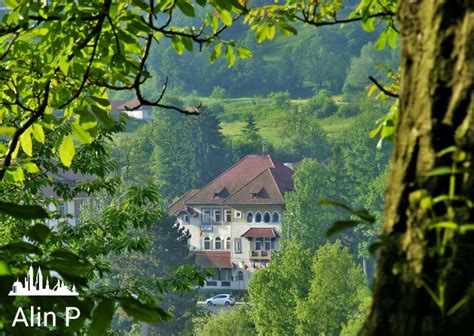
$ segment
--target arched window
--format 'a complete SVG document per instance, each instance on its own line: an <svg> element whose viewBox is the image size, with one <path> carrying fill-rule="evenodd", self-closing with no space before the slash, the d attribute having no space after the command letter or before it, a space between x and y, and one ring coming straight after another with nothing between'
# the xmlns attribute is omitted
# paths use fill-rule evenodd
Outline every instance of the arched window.
<svg viewBox="0 0 474 336"><path fill-rule="evenodd" d="M215 249L217 250L221 250L222 248L222 241L220 237L216 237L218 238L215 238Z"/></svg>
<svg viewBox="0 0 474 336"><path fill-rule="evenodd" d="M253 221L253 214L252 212L248 212L246 218L248 223L252 223Z"/></svg>
<svg viewBox="0 0 474 336"><path fill-rule="evenodd" d="M229 237L226 238L225 248L226 250L230 250L231 248L231 238Z"/></svg>
<svg viewBox="0 0 474 336"><path fill-rule="evenodd" d="M263 216L263 219L264 223L270 223L270 217L271 217L269 212L265 212Z"/></svg>
<svg viewBox="0 0 474 336"><path fill-rule="evenodd" d="M244 273L242 271L238 271L237 274L237 281L243 281L244 279Z"/></svg>
<svg viewBox="0 0 474 336"><path fill-rule="evenodd" d="M277 212L273 212L272 217L272 222L275 223L279 223L280 221L280 214Z"/></svg>
<svg viewBox="0 0 474 336"><path fill-rule="evenodd" d="M255 217L255 222L257 223L261 223L262 221L262 214L260 212L256 212Z"/></svg>
<svg viewBox="0 0 474 336"><path fill-rule="evenodd" d="M204 238L204 249L206 250L210 250L211 248L211 239L209 237L205 237L207 238Z"/></svg>

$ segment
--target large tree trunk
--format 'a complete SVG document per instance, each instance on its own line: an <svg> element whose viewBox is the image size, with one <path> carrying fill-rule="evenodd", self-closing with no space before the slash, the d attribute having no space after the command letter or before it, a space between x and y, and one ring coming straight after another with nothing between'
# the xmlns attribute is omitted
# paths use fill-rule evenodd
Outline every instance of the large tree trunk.
<svg viewBox="0 0 474 336"><path fill-rule="evenodd" d="M474 68L474 1L470 0L401 0L398 13L401 38L401 78L399 123L395 139L391 172L387 189L382 237L383 245L380 252L374 286L373 305L362 331L362 335L473 335L474 328L474 230L464 234L452 229L436 229L429 227L443 220L459 224L474 223L474 211L464 201L440 202L427 210L427 198L421 203L421 198L429 196L449 195L450 175L426 176L429 171L442 166L452 167L453 161L451 153L439 157L438 153L450 146L456 146L468 154L465 160L459 155L457 166L466 168L466 172L456 175L455 194L474 200L473 158L474 154L474 98L473 90ZM444 295L440 294L440 287L446 286ZM433 295L443 299L436 303ZM441 246L445 236L445 251Z"/></svg>

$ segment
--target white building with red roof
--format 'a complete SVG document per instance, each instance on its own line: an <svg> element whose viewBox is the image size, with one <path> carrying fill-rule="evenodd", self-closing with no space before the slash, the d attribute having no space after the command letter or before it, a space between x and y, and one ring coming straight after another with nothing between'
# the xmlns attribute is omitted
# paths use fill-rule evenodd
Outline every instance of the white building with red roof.
<svg viewBox="0 0 474 336"><path fill-rule="evenodd" d="M188 229L191 235L189 243L191 250L195 252L196 262L203 267L216 269L216 275L212 278L207 279L206 288L247 289L248 281L252 273L258 269L266 266L274 251L278 250L282 223L282 212L284 208L284 193L293 190L293 170L285 165L277 161L271 155L247 155L242 159L201 189L191 189L169 207L169 212L177 217L178 223Z"/></svg>

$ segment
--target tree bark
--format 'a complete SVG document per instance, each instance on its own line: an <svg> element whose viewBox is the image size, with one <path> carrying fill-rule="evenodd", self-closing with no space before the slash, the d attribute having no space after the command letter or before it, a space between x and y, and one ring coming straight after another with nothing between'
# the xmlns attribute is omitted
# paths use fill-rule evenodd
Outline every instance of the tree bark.
<svg viewBox="0 0 474 336"><path fill-rule="evenodd" d="M427 206L422 200L450 194L450 184L455 186L454 193L474 201L473 159L474 155L474 97L473 90L474 66L474 0L434 0L430 1L400 0L397 16L400 24L401 46L401 73L398 129L395 136L391 171L385 197L384 222L381 235L382 245L377 267L373 296L373 304L362 331L362 335L473 335L474 328L474 231L468 231L464 234L452 229L433 229L432 225L444 220L459 224L474 223L474 210L464 201L446 201ZM464 172L456 175L455 184L449 175L426 176L433 169L445 166L452 167L454 160ZM453 158L449 153L440 157L440 151L453 145L466 153L466 157ZM443 236L445 240L445 250L439 249ZM444 294L440 288L445 284ZM440 300L437 304L434 295Z"/></svg>

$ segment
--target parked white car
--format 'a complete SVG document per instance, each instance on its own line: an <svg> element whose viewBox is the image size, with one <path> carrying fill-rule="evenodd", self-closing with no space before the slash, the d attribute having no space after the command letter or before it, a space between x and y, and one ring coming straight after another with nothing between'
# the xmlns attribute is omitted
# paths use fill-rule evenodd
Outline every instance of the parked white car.
<svg viewBox="0 0 474 336"><path fill-rule="evenodd" d="M206 300L206 304L209 306L223 305L227 306L234 305L235 303L235 298L233 295L229 294L220 294Z"/></svg>

